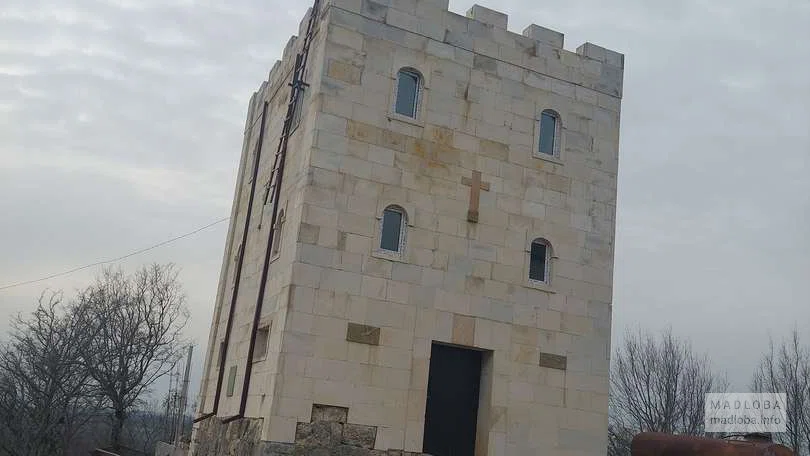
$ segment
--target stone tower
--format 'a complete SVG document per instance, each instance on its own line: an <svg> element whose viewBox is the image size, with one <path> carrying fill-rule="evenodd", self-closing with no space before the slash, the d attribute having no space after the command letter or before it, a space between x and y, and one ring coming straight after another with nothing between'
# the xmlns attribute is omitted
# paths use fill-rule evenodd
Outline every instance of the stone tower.
<svg viewBox="0 0 810 456"><path fill-rule="evenodd" d="M602 455L606 451L609 353L620 112L624 58L618 53L586 42L574 52L564 50L564 34L532 24L519 35L507 30L507 15L475 4L464 16L448 11L448 0L320 0L307 16L249 105L237 185L196 416L192 455L365 454L429 453L437 456Z"/></svg>

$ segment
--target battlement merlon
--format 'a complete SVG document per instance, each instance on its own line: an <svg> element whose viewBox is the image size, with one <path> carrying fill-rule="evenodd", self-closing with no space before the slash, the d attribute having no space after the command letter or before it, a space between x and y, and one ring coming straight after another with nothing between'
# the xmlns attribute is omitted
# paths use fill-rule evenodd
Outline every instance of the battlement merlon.
<svg viewBox="0 0 810 456"><path fill-rule="evenodd" d="M607 49L589 42L587 42L576 49L577 55L579 55L605 63L621 69L624 69L624 55L620 53Z"/></svg>
<svg viewBox="0 0 810 456"><path fill-rule="evenodd" d="M471 19L490 25L496 28L507 29L508 25L508 15L476 4L468 10L466 16Z"/></svg>
<svg viewBox="0 0 810 456"><path fill-rule="evenodd" d="M535 24L531 24L523 31L523 35L538 42L547 44L557 48L563 49L564 45L564 34Z"/></svg>
<svg viewBox="0 0 810 456"><path fill-rule="evenodd" d="M622 98L623 88L624 55L588 42L573 51L563 49L564 37L562 33L534 24L530 25L520 34L508 31L508 15L476 4L463 16L448 10L449 0L324 0L322 14L328 11L330 23L371 37L395 42L422 52L428 47L425 40L433 40L494 59L510 73L527 70L585 87L616 98ZM403 40L403 31L409 36ZM422 42L422 49L415 46Z"/></svg>

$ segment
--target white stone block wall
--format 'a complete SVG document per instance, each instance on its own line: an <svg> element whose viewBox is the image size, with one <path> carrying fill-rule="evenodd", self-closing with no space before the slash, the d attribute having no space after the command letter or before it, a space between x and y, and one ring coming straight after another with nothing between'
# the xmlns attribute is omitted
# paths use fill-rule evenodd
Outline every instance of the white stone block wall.
<svg viewBox="0 0 810 456"><path fill-rule="evenodd" d="M301 40L290 39L283 61L276 62L267 79L250 100L245 136L234 200L234 206L225 252L200 393L198 415L212 411L219 369L219 349L225 335L236 275L237 258L242 239L253 180L252 175L261 126L260 122L264 101L268 103L264 137L254 198L233 322L233 327L225 358L226 369L221 389L218 417L225 418L238 414L257 297L268 239L272 212L272 202L265 203L266 185L270 178L290 94L289 83L296 53L301 46ZM314 90L307 90L300 126L291 135L279 208L285 211L278 255L271 261L260 326L271 326L267 354L254 361L246 416L269 418L282 336L289 302L290 284L296 258L296 240L302 217L304 190L310 178L309 154L315 135L316 108L312 104L315 99ZM309 74L319 74L323 40L316 40L312 47ZM238 367L233 396L226 395L229 371L232 366Z"/></svg>
<svg viewBox="0 0 810 456"><path fill-rule="evenodd" d="M574 52L564 50L561 33L532 24L521 35L507 31L507 15L475 5L465 16L447 11L447 0L329 0L321 12L322 20L310 60L308 105L303 122L291 144L283 197L287 214L281 256L273 265L262 320L273 320L268 358L255 364L247 417L264 418L263 440L293 442L297 422L308 422L313 403L348 407L350 423L378 426L376 448L421 451L431 341L451 343L488 351L479 424L479 453L488 455L557 454L604 454L607 438L607 395L620 110L624 56L587 42ZM244 364L267 232L252 224L228 363ZM273 107L265 142L259 182L266 182L278 138L290 66L298 41L290 40L283 63L277 65L251 104L249 119L260 116L261 100L268 99ZM404 255L397 261L375 254L379 241L379 216L392 203L407 211L407 240ZM415 68L425 78L418 118L412 121L391 113L396 74L401 67ZM560 158L536 158L538 119L544 109L554 109L562 119ZM545 238L553 245L552 278L548 287L528 282L528 250L534 238ZM227 249L217 313L209 353L222 337L230 299L233 263ZM470 188L461 181L478 170L491 189L481 192L479 223L466 222ZM363 345L345 340L349 322L381 327L380 346ZM541 352L567 356L566 371L539 366ZM217 369L209 357L202 393L210 405ZM228 248L235 252L244 219L236 217ZM239 387L232 398L223 398L219 416L238 406ZM242 158L243 169L251 159L255 139L250 139ZM235 201L237 215L246 212L245 196ZM240 173L241 195L249 183Z"/></svg>

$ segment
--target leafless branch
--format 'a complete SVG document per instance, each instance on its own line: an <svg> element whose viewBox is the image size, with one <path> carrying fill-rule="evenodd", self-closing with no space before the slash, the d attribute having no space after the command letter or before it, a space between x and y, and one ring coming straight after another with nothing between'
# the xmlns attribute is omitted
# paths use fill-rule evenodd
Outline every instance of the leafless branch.
<svg viewBox="0 0 810 456"><path fill-rule="evenodd" d="M798 332L795 328L790 337L782 342L777 348L771 340L769 352L764 355L753 377L751 389L756 392L784 393L787 397L787 432L778 434L776 438L799 454L805 453L810 454L810 352L801 343Z"/></svg>
<svg viewBox="0 0 810 456"><path fill-rule="evenodd" d="M711 392L724 392L728 382L712 373L710 361L706 356L696 354L689 343L675 337L669 329L656 337L652 332L639 330L626 334L623 342L614 356L611 370L610 421L610 439L609 456L629 455L630 439L638 432L648 431L697 435L703 434L705 394Z"/></svg>
<svg viewBox="0 0 810 456"><path fill-rule="evenodd" d="M86 349L87 336L92 334L92 330L75 321L62 303L62 295L58 293L42 294L36 309L29 318L18 317L13 321L9 342L0 349L0 449L10 455L49 455L64 454L75 436L95 414L99 406L98 398L93 394L92 379L83 367L82 356Z"/></svg>
<svg viewBox="0 0 810 456"><path fill-rule="evenodd" d="M155 264L141 269L131 276L125 276L121 270L106 269L96 281L79 295L77 310L88 326L94 328L94 337L88 342L88 349L83 358L84 366L95 381L113 413L112 443L115 448L120 445L122 428L129 412L138 404L142 397L157 380L168 373L180 358L180 349L183 343L182 331L188 319L185 298L178 280L178 274L172 265L159 265Z"/></svg>

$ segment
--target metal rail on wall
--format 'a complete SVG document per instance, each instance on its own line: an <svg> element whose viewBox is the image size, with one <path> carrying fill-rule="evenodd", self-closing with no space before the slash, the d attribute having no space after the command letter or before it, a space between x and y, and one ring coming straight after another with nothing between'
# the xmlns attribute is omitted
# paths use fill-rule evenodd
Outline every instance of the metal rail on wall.
<svg viewBox="0 0 810 456"><path fill-rule="evenodd" d="M291 94L270 178L267 192L272 202L272 214L258 295L251 330L250 340L247 357L239 411L237 415L222 421L226 423L243 418L246 410L259 322L261 317L269 270L270 261L274 247L273 243L277 240L275 232L278 227L277 220L287 152L296 109L305 90L308 85L304 80L306 72L309 54L315 27L320 11L321 0L315 0L310 11L308 25L301 50L296 56L295 67L290 85L291 89Z"/></svg>
<svg viewBox="0 0 810 456"><path fill-rule="evenodd" d="M192 422L197 423L217 415L219 406L226 365L225 360L230 341L238 294L240 285L248 233L251 218L262 149L264 138L267 112L269 103L265 101L263 105L260 121L260 130L255 153L252 174L251 187L244 227L237 257L237 262L234 281L234 289L232 294L224 338L218 354L220 364L217 377L216 389L212 411L197 418Z"/></svg>
<svg viewBox="0 0 810 456"><path fill-rule="evenodd" d="M273 250L277 225L278 209L287 153L296 107L308 84L304 81L315 25L320 12L321 0L315 0L311 11L301 51L296 55L295 66L290 84L291 94L264 201L265 205L269 198L272 203L272 215L259 290L252 326L239 410L238 414L221 420L223 424L243 418L246 408L249 388L252 372L252 360L254 355L259 322L265 293L270 261ZM267 111L269 103L265 100L262 111L260 133L255 157L250 196L240 251L238 256L234 290L229 311L225 337L220 352L220 363L212 412L202 415L193 421L197 423L217 415L225 372L225 359L230 341L241 274L246 247L247 237L255 193L265 129Z"/></svg>

